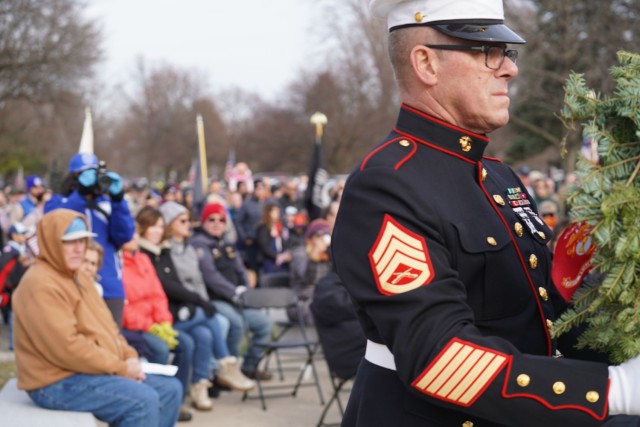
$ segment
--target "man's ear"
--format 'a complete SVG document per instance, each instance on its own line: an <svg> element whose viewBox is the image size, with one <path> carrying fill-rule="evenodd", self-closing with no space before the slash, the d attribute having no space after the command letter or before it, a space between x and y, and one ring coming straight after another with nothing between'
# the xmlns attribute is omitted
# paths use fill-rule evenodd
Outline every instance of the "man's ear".
<svg viewBox="0 0 640 427"><path fill-rule="evenodd" d="M412 67L415 75L423 84L430 86L435 85L437 81L438 59L434 51L424 46L418 45L412 49L410 58Z"/></svg>

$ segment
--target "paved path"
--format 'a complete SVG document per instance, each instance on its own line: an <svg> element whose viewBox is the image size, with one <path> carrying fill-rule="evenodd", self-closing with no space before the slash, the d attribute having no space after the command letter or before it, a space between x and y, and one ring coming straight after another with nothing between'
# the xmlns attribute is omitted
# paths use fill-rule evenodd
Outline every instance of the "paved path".
<svg viewBox="0 0 640 427"><path fill-rule="evenodd" d="M323 407L320 403L316 387L304 387L299 390L297 397L286 397L267 399L267 411L262 410L259 399L242 401L242 394L235 392L223 392L220 397L214 400L214 410L210 412L202 412L191 410L194 416L191 422L179 423L178 427L311 427L316 426ZM316 362L325 401L329 399L331 388L330 381L325 361L320 356ZM8 351L7 328L0 319L0 362L14 359L13 353ZM338 422L339 414L335 404L327 416L326 422ZM295 381L295 371L285 371L285 384ZM264 384L273 383L280 383L274 375L274 379ZM348 395L344 392L343 403L348 399ZM3 427L11 427L3 421Z"/></svg>

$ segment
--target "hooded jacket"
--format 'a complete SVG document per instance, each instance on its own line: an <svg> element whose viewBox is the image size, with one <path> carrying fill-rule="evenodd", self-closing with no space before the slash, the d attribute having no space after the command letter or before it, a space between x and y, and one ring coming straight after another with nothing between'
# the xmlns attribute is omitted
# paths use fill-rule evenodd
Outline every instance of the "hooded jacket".
<svg viewBox="0 0 640 427"><path fill-rule="evenodd" d="M66 209L58 209L44 216L37 228L38 241L40 252L34 263L27 271L13 297L14 323L14 344L16 355L18 388L28 390L41 388L78 373L124 376L127 370L126 359L137 357L136 351L130 347L120 333L106 305L97 292L90 277L82 272L68 270L64 256L62 236L75 218L86 220L82 214Z"/></svg>
<svg viewBox="0 0 640 427"><path fill-rule="evenodd" d="M122 282L122 262L118 253L121 246L132 239L135 229L135 225L126 200L115 201L103 195L96 197L95 201L90 201L76 190L68 197L54 197L45 204L45 213L60 208L70 209L83 214L87 217L90 224L90 229L97 234L95 240L100 243L104 250L103 265L99 272L104 292L104 298L115 299L124 298L124 288Z"/></svg>

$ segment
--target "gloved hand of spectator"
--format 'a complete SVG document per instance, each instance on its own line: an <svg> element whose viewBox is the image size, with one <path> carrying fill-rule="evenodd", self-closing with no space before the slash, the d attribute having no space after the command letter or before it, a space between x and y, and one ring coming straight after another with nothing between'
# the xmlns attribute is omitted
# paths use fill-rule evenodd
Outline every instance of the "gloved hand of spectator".
<svg viewBox="0 0 640 427"><path fill-rule="evenodd" d="M165 328L167 334L174 337L174 338L178 336L179 334L179 332L173 328L172 324L168 321L165 321L160 323L160 325L164 328Z"/></svg>
<svg viewBox="0 0 640 427"><path fill-rule="evenodd" d="M121 176L115 172L111 171L107 171L106 176L111 179L111 183L108 189L109 194L112 200L117 201L121 201L124 195L123 189L122 180Z"/></svg>
<svg viewBox="0 0 640 427"><path fill-rule="evenodd" d="M633 358L617 366L608 366L610 383L608 402L609 400L609 415L616 415L624 414L631 415L640 415L640 355Z"/></svg>
<svg viewBox="0 0 640 427"><path fill-rule="evenodd" d="M247 291L248 288L245 286L237 286L235 289L235 293L233 297L232 298L233 302L237 305L239 304L240 300L242 294Z"/></svg>
<svg viewBox="0 0 640 427"><path fill-rule="evenodd" d="M166 343L167 343L169 349L172 350L179 344L177 338L178 332L167 322L163 322L161 323L155 323L149 328L148 333L158 337Z"/></svg>
<svg viewBox="0 0 640 427"><path fill-rule="evenodd" d="M160 335L162 330L162 326L158 323L153 323L149 328L147 332L153 335L158 336Z"/></svg>
<svg viewBox="0 0 640 427"><path fill-rule="evenodd" d="M94 169L89 169L82 171L78 177L79 191L82 194L90 194L93 192L93 188L96 184L97 180L97 171Z"/></svg>

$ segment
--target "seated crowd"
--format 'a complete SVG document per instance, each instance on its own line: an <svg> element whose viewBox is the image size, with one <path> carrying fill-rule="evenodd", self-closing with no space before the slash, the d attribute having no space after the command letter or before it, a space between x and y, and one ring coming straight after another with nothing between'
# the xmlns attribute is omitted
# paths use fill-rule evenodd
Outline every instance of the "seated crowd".
<svg viewBox="0 0 640 427"><path fill-rule="evenodd" d="M324 217L310 222L303 206L300 188L293 179L280 186L238 175L225 186L213 179L208 195L198 210L189 189L171 185L158 194L138 180L126 190L119 175L111 171L109 188L98 188L95 156L82 154L72 157L64 190L58 195L44 190L44 181L34 181L38 191L28 195L34 221L29 228L17 219L6 232L7 247L0 258L0 306L5 307L11 331L10 348L15 349L19 388L27 391L35 403L46 408L85 411L114 426L170 425L193 418L188 406L208 412L220 390L247 392L256 386L254 379L269 380L273 374L258 366L263 350L254 343L271 339L274 320L263 310L243 308L240 304L241 294L259 285L261 276L277 273L290 276L290 285L302 301L305 324L314 324L309 310L316 284L331 272L330 235L339 200L338 190ZM157 375L152 364L175 365L176 375Z"/></svg>

